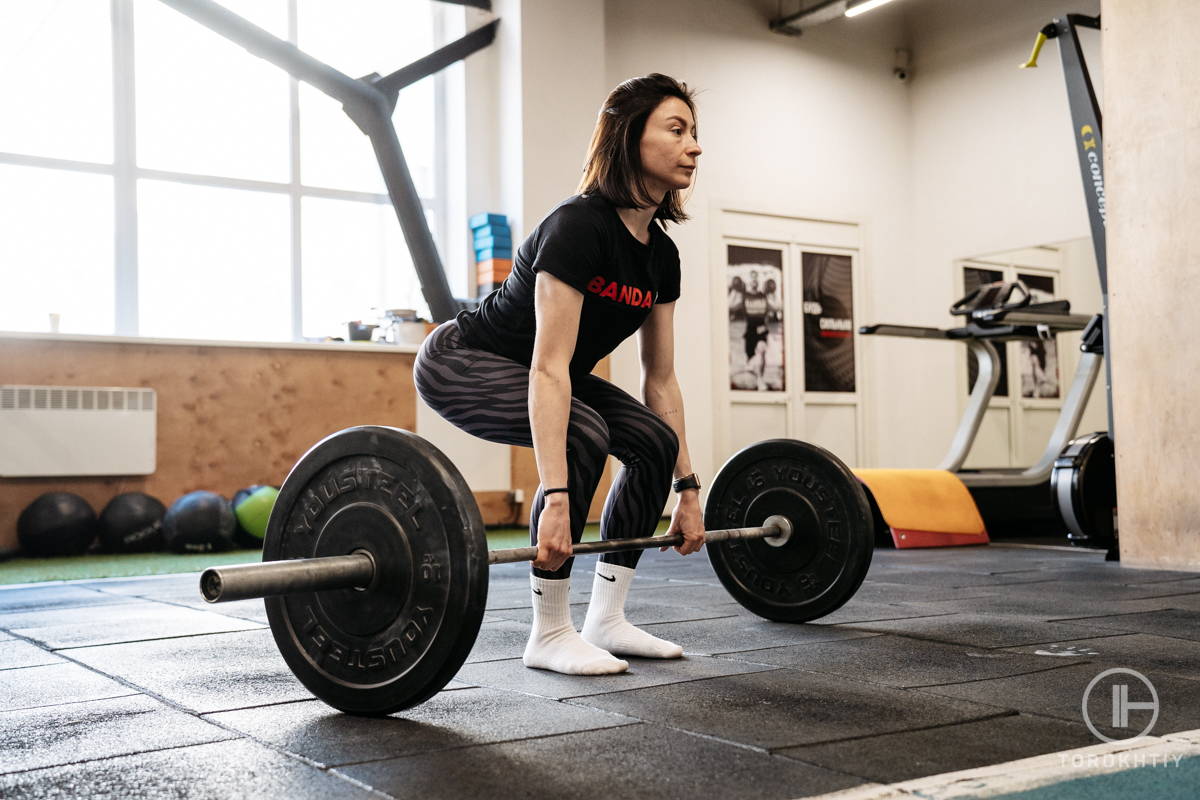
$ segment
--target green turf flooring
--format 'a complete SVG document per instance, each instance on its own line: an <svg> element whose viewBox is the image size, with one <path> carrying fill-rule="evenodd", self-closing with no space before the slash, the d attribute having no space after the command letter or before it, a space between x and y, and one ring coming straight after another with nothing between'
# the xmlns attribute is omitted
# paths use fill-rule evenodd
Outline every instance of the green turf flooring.
<svg viewBox="0 0 1200 800"><path fill-rule="evenodd" d="M198 572L209 566L255 562L262 558L259 550L236 550L216 553L182 554L164 552L131 554L108 554L100 553L69 557L47 558L30 558L16 557L0 562L0 585L35 583L49 581L72 580ZM487 531L489 549L503 549L528 546L529 534L527 528L505 528ZM585 528L584 541L599 539L599 525L593 524ZM659 534L665 530L665 521L659 528Z"/></svg>

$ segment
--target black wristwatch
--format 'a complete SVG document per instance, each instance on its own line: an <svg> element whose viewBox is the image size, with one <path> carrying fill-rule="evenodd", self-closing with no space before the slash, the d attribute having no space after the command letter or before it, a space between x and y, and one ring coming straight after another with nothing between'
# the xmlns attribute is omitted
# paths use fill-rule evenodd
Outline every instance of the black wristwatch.
<svg viewBox="0 0 1200 800"><path fill-rule="evenodd" d="M696 474L692 474L682 477L673 481L673 490L677 493L691 489L699 490L701 486Z"/></svg>

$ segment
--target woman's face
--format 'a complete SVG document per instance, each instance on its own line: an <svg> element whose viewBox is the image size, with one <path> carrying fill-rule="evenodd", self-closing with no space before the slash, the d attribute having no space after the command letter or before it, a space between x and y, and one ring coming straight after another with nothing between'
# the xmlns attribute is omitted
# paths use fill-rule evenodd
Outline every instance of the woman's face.
<svg viewBox="0 0 1200 800"><path fill-rule="evenodd" d="M695 122L688 104L676 97L668 97L655 108L648 117L640 145L640 151L645 185L657 202L669 191L689 188L698 158L702 151L696 138Z"/></svg>

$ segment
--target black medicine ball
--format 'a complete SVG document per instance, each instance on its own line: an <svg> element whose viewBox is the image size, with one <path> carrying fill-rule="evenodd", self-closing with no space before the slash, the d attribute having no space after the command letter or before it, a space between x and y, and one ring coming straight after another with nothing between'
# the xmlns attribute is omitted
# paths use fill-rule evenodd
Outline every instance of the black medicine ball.
<svg viewBox="0 0 1200 800"><path fill-rule="evenodd" d="M163 545L162 523L166 508L157 498L141 492L130 492L117 495L105 506L100 515L100 541L105 550L112 552L148 552L161 549Z"/></svg>
<svg viewBox="0 0 1200 800"><path fill-rule="evenodd" d="M231 549L235 527L235 519L230 502L218 494L207 491L195 491L178 498L167 511L163 520L163 532L166 545L170 550L181 553L192 552L208 552Z"/></svg>
<svg viewBox="0 0 1200 800"><path fill-rule="evenodd" d="M85 552L95 538L98 530L96 514L88 502L78 495L67 492L49 492L41 495L22 511L18 519L17 527L19 543L25 552L34 556L75 555Z"/></svg>

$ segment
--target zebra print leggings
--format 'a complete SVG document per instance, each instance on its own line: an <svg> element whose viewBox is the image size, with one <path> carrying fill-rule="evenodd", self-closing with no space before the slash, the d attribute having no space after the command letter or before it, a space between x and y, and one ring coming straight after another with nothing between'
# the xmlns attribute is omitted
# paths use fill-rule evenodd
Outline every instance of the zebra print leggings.
<svg viewBox="0 0 1200 800"><path fill-rule="evenodd" d="M644 405L609 382L592 375L573 378L567 438L571 532L573 542L579 541L609 453L623 464L607 496L601 518L601 534L604 539L634 538L653 534L668 496L679 445L675 431ZM414 364L415 385L422 400L454 426L490 442L532 447L532 435L528 407L529 368L503 356L470 347L464 340L455 320L440 325L424 342ZM634 569L641 551L603 554L600 560ZM537 544L537 524L545 501L539 486L530 514L531 544ZM569 559L558 571L533 570L541 578L559 579L569 577L573 559Z"/></svg>

